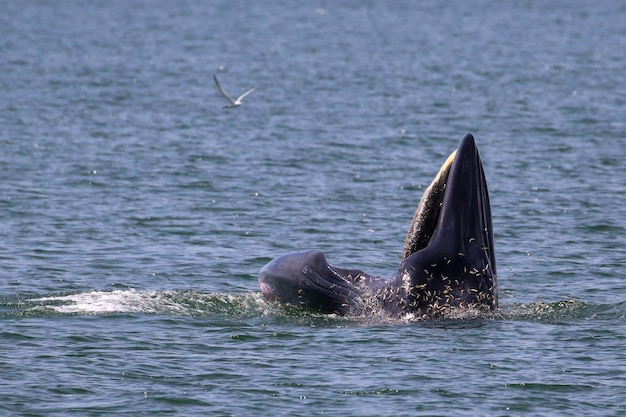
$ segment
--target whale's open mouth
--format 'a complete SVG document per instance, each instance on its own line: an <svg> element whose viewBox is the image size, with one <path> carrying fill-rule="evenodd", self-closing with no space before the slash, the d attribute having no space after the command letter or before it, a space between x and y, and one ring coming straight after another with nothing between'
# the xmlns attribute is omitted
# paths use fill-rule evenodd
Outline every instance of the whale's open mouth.
<svg viewBox="0 0 626 417"><path fill-rule="evenodd" d="M266 298L312 309L316 311L343 314L361 314L374 303L389 311L396 312L416 311L427 314L441 306L465 307L474 306L493 308L497 307L497 291L495 261L489 196L481 160L472 135L468 133L462 140L457 150L450 155L422 197L405 241L400 267L394 280L385 280L370 276L359 270L342 269L330 266L321 252L313 251L290 254L275 259L260 270L259 281L261 291Z"/></svg>
<svg viewBox="0 0 626 417"><path fill-rule="evenodd" d="M424 192L420 200L406 238L401 259L403 260L408 256L426 247L434 233L438 223L439 215L441 211L449 174L457 152L455 149L446 160L433 180Z"/></svg>
<svg viewBox="0 0 626 417"><path fill-rule="evenodd" d="M412 306L421 311L432 305L477 306L497 307L497 289L496 266L489 196L482 164L473 136L468 133L462 140L458 148L441 167L440 171L422 197L406 240L398 276L402 277L411 288L413 297Z"/></svg>
<svg viewBox="0 0 626 417"><path fill-rule="evenodd" d="M458 147L446 160L429 186L425 191L421 199L408 232L403 251L402 260L428 246L437 232L437 240L455 239L462 244L465 239L480 239L485 246L493 248L492 226L489 197L483 168L473 136L467 133ZM495 272L495 255L492 250L488 255L491 264Z"/></svg>

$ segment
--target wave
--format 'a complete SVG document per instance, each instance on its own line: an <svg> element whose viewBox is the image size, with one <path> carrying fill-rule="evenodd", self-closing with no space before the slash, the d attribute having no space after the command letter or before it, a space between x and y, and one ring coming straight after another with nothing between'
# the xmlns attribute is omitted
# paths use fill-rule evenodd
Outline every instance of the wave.
<svg viewBox="0 0 626 417"><path fill-rule="evenodd" d="M265 301L260 293L225 294L217 293L205 293L194 291L137 291L133 288L125 290L112 290L108 291L100 290L39 296L29 296L10 299L0 299L0 304L6 316L10 309L17 316L37 316L58 314L89 315L96 315L122 313L134 313L179 316L203 316L220 314L241 317L266 314L271 305Z"/></svg>
<svg viewBox="0 0 626 417"><path fill-rule="evenodd" d="M517 303L506 304L499 309L494 315L505 320L529 320L545 322L552 322L565 320L584 319L591 319L602 320L619 319L624 320L626 317L626 302L614 304L591 304L578 300L568 299L554 302L549 302L539 301L527 304Z"/></svg>
<svg viewBox="0 0 626 417"><path fill-rule="evenodd" d="M132 289L106 291L102 290L60 294L0 297L0 315L4 317L33 317L59 314L74 315L95 315L132 313L175 316L190 316L201 317L221 315L237 318L272 316L322 317L340 320L356 320L363 319L368 323L390 323L422 321L410 316L399 318L393 318L383 315L365 318L353 317L348 319L332 315L322 315L308 312L298 308L269 302L258 292L228 294L222 293L209 293L187 290L163 291L137 291ZM561 300L554 302L538 301L530 304L514 303L503 304L496 312L464 310L453 310L445 317L434 321L440 323L493 320L556 322L565 320L588 319L604 320L609 319L626 319L626 302L615 304L590 304L577 300Z"/></svg>

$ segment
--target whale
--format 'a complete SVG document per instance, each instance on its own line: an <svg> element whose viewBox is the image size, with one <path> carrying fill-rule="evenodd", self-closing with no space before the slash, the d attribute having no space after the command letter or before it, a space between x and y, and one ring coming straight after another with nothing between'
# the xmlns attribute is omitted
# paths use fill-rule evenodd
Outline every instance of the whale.
<svg viewBox="0 0 626 417"><path fill-rule="evenodd" d="M358 269L340 268L329 264L324 253L318 250L311 250L278 256L260 269L258 280L262 295L269 301L295 306L318 313L346 316L367 316L381 313L399 317L435 318L447 316L459 310L494 311L498 305L496 263L489 195L483 167L474 136L468 132L446 160L422 195L407 233L396 274L391 279L370 275Z"/></svg>

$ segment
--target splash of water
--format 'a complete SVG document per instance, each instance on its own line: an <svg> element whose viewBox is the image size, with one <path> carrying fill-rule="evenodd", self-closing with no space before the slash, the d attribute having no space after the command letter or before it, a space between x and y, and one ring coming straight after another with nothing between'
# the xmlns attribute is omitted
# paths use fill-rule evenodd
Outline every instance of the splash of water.
<svg viewBox="0 0 626 417"><path fill-rule="evenodd" d="M97 290L75 293L41 296L17 300L5 298L0 304L6 314L8 310L10 315L31 316L54 314L79 314L92 315L130 313L203 317L214 315L223 315L237 318L271 316L276 317L295 317L322 318L326 320L345 320L373 324L408 324L418 322L441 323L478 323L488 320L529 320L547 322L582 319L623 319L626 315L626 304L612 305L592 305L576 300L565 300L549 303L540 301L528 304L506 304L496 311L492 312L482 310L452 309L440 318L427 320L414 315L408 315L401 317L391 317L382 311L378 314L370 314L366 317L343 318L335 315L322 315L306 311L296 307L281 305L266 301L260 293L254 292L233 294L217 293L207 293L186 290L172 291L137 291L133 289L104 291Z"/></svg>
<svg viewBox="0 0 626 417"><path fill-rule="evenodd" d="M61 314L89 314L134 313L189 316L204 316L216 314L222 314L234 316L255 316L266 313L270 306L259 293L226 294L216 293L205 293L193 291L137 291L133 289L124 290L102 291L100 290L35 298L28 300L29 310L48 311Z"/></svg>

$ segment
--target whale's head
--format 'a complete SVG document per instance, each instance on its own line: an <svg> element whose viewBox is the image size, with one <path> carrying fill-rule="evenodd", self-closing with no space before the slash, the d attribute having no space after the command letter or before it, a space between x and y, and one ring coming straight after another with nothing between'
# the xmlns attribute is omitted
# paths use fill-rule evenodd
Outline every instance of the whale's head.
<svg viewBox="0 0 626 417"><path fill-rule="evenodd" d="M372 308L380 308L393 313L415 313L433 317L449 307L476 307L491 309L497 307L497 288L495 256L489 197L482 164L472 135L467 133L458 147L446 161L422 197L407 236L399 269L395 279L385 280L370 276L358 270L348 270L330 266L321 251L311 251L285 255L275 259L262 268L259 275L259 284L264 298L307 308L321 312L347 315L367 313Z"/></svg>

